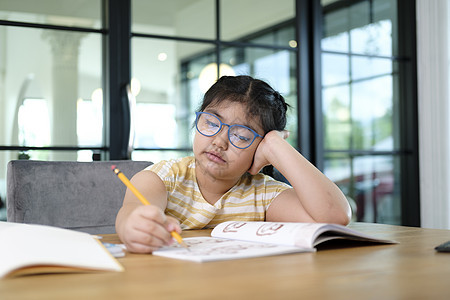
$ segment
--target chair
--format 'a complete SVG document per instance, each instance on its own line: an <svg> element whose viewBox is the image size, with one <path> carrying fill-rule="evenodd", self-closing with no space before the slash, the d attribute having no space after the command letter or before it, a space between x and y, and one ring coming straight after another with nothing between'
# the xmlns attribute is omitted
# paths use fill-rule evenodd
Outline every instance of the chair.
<svg viewBox="0 0 450 300"><path fill-rule="evenodd" d="M152 164L151 162L137 161L107 161L85 162L13 160L8 163L7 170L7 221L12 222L49 225L91 233L98 234L115 233L115 219L118 211L122 204L126 188L117 176L111 171L111 165L115 165L129 178L139 171Z"/></svg>

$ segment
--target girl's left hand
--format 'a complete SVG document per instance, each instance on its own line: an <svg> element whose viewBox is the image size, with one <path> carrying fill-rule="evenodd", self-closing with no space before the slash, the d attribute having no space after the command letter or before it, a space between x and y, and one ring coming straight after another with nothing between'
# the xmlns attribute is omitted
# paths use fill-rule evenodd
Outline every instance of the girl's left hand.
<svg viewBox="0 0 450 300"><path fill-rule="evenodd" d="M289 134L288 130L279 131L273 130L265 135L263 139L259 144L255 152L253 161L252 165L248 171L250 174L254 175L260 172L261 169L266 166L271 164L269 147L275 143L277 139L280 140L284 140L288 138Z"/></svg>

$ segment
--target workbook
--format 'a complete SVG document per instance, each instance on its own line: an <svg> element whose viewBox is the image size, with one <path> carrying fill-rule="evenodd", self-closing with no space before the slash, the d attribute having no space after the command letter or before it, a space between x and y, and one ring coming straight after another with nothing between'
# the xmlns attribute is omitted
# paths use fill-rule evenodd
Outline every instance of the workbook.
<svg viewBox="0 0 450 300"><path fill-rule="evenodd" d="M86 233L65 229L50 226L25 224L5 222L0 222L0 278L31 274L54 273L80 272L103 271L123 271L123 268L118 261L114 258L96 237Z"/></svg>
<svg viewBox="0 0 450 300"><path fill-rule="evenodd" d="M318 223L295 223L273 222L237 222L232 221L222 223L214 228L210 237L183 238L189 249L183 248L176 244L154 251L153 255L162 256L171 258L201 262L246 258L304 252L316 252L316 246L330 240L341 239L359 241L370 244L395 243L394 241L379 238L358 232L342 225Z"/></svg>

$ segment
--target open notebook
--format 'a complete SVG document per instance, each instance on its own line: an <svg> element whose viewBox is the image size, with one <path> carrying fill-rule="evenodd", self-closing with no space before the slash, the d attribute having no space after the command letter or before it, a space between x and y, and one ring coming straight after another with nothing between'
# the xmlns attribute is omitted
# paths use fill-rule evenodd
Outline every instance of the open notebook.
<svg viewBox="0 0 450 300"><path fill-rule="evenodd" d="M313 223L289 223L267 222L225 222L216 226L209 237L185 238L184 242L188 245L189 251L175 244L169 247L165 247L153 252L154 255L199 262L245 258L303 252L311 252L316 251L315 247L325 241L339 239L362 241L370 244L389 243L395 243L394 241L382 239L358 232L347 227L335 224Z"/></svg>
<svg viewBox="0 0 450 300"><path fill-rule="evenodd" d="M123 271L123 267L120 264L107 250L96 237L86 233L54 227L50 226L0 222L0 239L1 243L0 252L0 278L5 277L10 277L27 274L33 274L69 272L112 271Z"/></svg>

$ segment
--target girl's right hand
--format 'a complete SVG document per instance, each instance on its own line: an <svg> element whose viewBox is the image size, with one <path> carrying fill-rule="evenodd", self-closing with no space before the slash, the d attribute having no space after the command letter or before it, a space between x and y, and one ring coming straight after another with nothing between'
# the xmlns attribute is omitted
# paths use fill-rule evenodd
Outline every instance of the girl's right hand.
<svg viewBox="0 0 450 300"><path fill-rule="evenodd" d="M285 130L279 131L273 130L265 135L263 139L259 144L255 152L253 161L252 165L248 171L250 174L254 175L260 172L261 169L266 166L272 164L270 158L274 155L271 148L276 148L280 141L283 143L287 143L285 140L289 137L289 132Z"/></svg>
<svg viewBox="0 0 450 300"><path fill-rule="evenodd" d="M158 206L153 205L147 206L143 205L139 205L132 211L123 225L121 239L127 248L128 251L136 253L150 253L159 248L173 243L173 239L170 232L175 231L181 234L181 229L178 220L170 216L166 216Z"/></svg>

